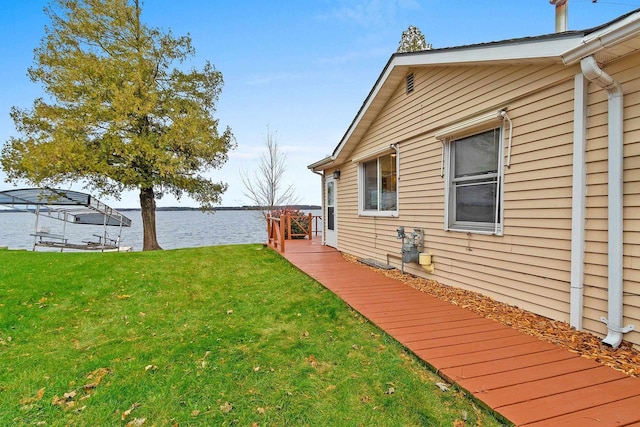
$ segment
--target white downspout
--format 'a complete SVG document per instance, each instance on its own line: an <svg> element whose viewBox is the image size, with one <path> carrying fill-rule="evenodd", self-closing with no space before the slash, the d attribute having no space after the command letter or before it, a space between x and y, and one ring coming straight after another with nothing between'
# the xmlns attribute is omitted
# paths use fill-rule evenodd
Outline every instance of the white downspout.
<svg viewBox="0 0 640 427"><path fill-rule="evenodd" d="M623 322L623 91L619 83L601 69L592 55L581 59L581 68L585 78L601 87L608 92L608 280L608 319L601 316L601 320L607 325L608 334L602 342L616 349L622 342L622 335L634 329L634 325L622 326Z"/></svg>
<svg viewBox="0 0 640 427"><path fill-rule="evenodd" d="M587 89L588 83L582 74L576 74L574 81L574 137L573 160L572 209L571 256L570 320L570 326L582 331L583 311L583 292L585 236L586 200L586 134L587 112Z"/></svg>

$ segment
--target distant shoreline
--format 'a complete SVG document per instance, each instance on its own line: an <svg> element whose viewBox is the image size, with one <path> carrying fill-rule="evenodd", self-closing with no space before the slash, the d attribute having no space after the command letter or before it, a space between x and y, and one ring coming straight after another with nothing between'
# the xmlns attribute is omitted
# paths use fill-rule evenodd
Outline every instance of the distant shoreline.
<svg viewBox="0 0 640 427"><path fill-rule="evenodd" d="M258 211L262 209L257 206L238 206L234 207L216 207L207 211ZM201 211L202 209L198 207L185 207L175 206L173 207L157 207L155 211ZM288 208L304 211L313 210L321 210L323 207L316 205L293 205ZM123 212L140 211L140 208L114 208L119 211ZM0 209L0 213L19 212L26 212L18 209L12 209ZM284 207L278 207L279 210Z"/></svg>
<svg viewBox="0 0 640 427"><path fill-rule="evenodd" d="M258 211L263 208L256 206L237 206L235 207L215 207L209 211ZM175 207L157 207L155 211L201 211L201 208L197 207L181 207L177 206ZM316 205L295 205L287 207L291 209L296 209L304 211L309 210L321 210L323 207ZM118 211L140 211L140 208L117 208ZM281 209L285 207L279 207L276 209Z"/></svg>

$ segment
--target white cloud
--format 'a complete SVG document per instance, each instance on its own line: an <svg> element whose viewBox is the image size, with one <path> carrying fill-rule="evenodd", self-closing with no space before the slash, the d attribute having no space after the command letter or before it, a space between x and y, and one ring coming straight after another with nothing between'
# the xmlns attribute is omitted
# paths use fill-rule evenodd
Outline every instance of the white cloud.
<svg viewBox="0 0 640 427"><path fill-rule="evenodd" d="M337 7L332 8L330 12L322 17L330 19L337 19L346 22L354 23L364 27L381 26L395 18L398 11L402 9L415 10L420 9L420 5L418 1L414 0L360 0L356 1L350 0L342 0Z"/></svg>
<svg viewBox="0 0 640 427"><path fill-rule="evenodd" d="M249 85L255 85L253 86L270 84L274 82L289 80L301 80L308 79L311 77L309 73L278 72L274 73L259 74L249 75L246 82Z"/></svg>
<svg viewBox="0 0 640 427"><path fill-rule="evenodd" d="M316 64L323 65L327 64L332 65L341 65L365 59L384 57L389 56L389 50L385 47L378 48L373 48L368 50L349 52L344 54L331 57L319 58L316 60Z"/></svg>

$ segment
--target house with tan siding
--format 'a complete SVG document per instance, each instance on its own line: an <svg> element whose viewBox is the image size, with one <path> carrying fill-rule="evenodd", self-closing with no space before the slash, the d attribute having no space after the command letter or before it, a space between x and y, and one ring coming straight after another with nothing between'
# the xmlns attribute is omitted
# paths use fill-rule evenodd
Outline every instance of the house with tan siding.
<svg viewBox="0 0 640 427"><path fill-rule="evenodd" d="M324 243L348 254L401 268L409 274L430 278L446 285L472 290L603 337L604 343L616 347L624 340L640 348L640 79L640 9L599 27L582 31L568 31L542 36L392 55L346 132L331 155L308 167L323 176Z"/></svg>

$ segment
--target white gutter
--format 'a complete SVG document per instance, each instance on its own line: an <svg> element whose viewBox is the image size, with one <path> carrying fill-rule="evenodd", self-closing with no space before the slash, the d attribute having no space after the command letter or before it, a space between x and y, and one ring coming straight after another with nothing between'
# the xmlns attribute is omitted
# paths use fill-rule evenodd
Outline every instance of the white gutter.
<svg viewBox="0 0 640 427"><path fill-rule="evenodd" d="M308 169L315 173L319 170L324 170L332 166L335 160L335 156L328 156L323 159L316 162L307 166Z"/></svg>
<svg viewBox="0 0 640 427"><path fill-rule="evenodd" d="M634 325L623 326L623 161L623 93L621 85L600 68L593 56L587 56L580 61L582 71L586 79L595 83L608 92L608 280L608 319L601 316L601 320L607 325L608 334L602 342L616 348L622 343L622 334L629 332L634 329Z"/></svg>
<svg viewBox="0 0 640 427"><path fill-rule="evenodd" d="M576 74L574 82L574 139L573 162L572 208L571 254L571 278L570 301L570 326L582 331L583 313L583 292L584 270L585 236L586 201L586 136L588 83L582 74Z"/></svg>
<svg viewBox="0 0 640 427"><path fill-rule="evenodd" d="M640 30L640 16L637 12L627 17L612 25L588 35L581 41L579 45L566 51L561 55L564 63L568 65L575 63L588 56L593 54L602 49L619 44L637 35Z"/></svg>

